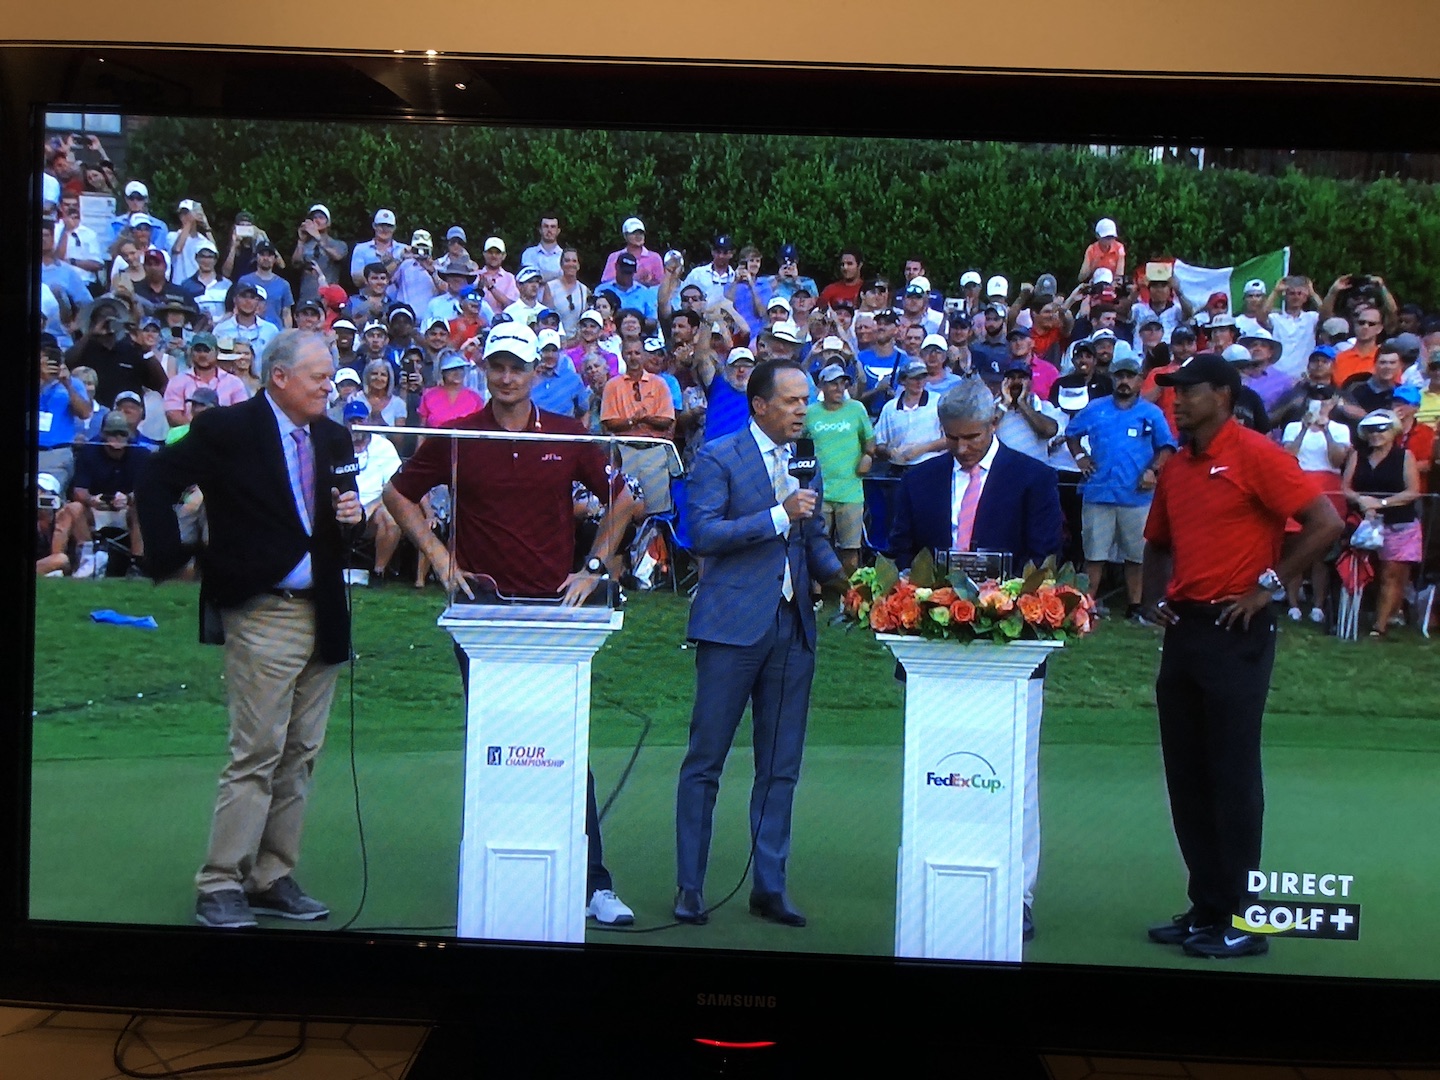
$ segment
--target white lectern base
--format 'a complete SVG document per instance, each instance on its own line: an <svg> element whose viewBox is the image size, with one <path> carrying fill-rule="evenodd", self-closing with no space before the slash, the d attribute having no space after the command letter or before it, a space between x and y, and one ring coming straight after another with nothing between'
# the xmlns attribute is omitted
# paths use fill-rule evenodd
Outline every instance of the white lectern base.
<svg viewBox="0 0 1440 1080"><path fill-rule="evenodd" d="M896 956L1019 962L1022 944L1024 804L1031 674L1063 642L1015 642L1005 645L967 644L879 633L906 671L901 847L897 864Z"/></svg>
<svg viewBox="0 0 1440 1080"><path fill-rule="evenodd" d="M462 834L459 867L458 937L557 942L583 942L587 853L585 830L591 659L609 634L623 626L623 612L603 608L487 607L470 605L449 607L439 621L466 653L469 664Z"/></svg>

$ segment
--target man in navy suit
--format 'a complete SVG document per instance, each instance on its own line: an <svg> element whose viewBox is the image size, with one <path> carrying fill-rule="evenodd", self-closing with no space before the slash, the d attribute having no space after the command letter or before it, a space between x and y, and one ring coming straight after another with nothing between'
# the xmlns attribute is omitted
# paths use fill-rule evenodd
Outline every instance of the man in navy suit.
<svg viewBox="0 0 1440 1080"><path fill-rule="evenodd" d="M938 406L938 416L952 453L912 467L901 482L891 540L895 561L906 569L921 548L1010 552L1013 572L1018 575L1027 561L1040 565L1047 557L1060 555L1063 545L1063 521L1056 470L1002 444L995 436L998 414L995 399L980 379L970 378L947 393ZM1026 781L1023 814L1024 936L1027 941L1035 936L1031 910L1039 858L1038 749L1043 702L1043 663L1031 677L1028 700Z"/></svg>
<svg viewBox="0 0 1440 1080"><path fill-rule="evenodd" d="M723 766L747 703L752 707L755 766L750 808L753 861L751 912L787 926L805 926L805 917L789 903L785 885L793 799L800 769L815 657L816 625L810 582L834 579L843 571L816 511L823 497L818 480L804 487L789 473L790 445L803 431L811 384L802 370L786 362L772 360L756 365L747 385L750 421L743 429L707 444L696 458L689 484L690 528L694 550L707 561L691 610L687 636L696 642L696 689L688 751L680 771L677 796L677 920L700 925L708 920L703 894L714 807Z"/></svg>
<svg viewBox="0 0 1440 1080"><path fill-rule="evenodd" d="M365 520L356 491L356 463L349 433L325 415L333 386L334 362L322 334L287 329L265 349L266 391L246 402L198 413L184 439L156 451L137 483L136 500L151 575L158 581L177 573L196 552L182 544L174 506L192 484L203 492L211 539L200 557L203 575L200 593L202 642L224 642L230 728L230 760L221 776L206 859L197 876L196 921L222 929L255 926L255 913L305 921L326 918L326 906L303 892L294 880L306 800L316 757L322 744L339 666L350 658L350 623L343 580L348 529Z"/></svg>

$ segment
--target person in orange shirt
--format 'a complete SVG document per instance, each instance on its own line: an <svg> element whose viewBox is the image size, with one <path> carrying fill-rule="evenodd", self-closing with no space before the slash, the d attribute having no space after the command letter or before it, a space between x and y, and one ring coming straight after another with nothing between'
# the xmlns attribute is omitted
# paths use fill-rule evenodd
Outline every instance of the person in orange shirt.
<svg viewBox="0 0 1440 1080"><path fill-rule="evenodd" d="M624 373L609 380L604 389L601 408L601 427L606 433L673 439L675 422L673 398L666 381L644 369L645 351L640 338L624 338L621 347L621 358L625 368ZM664 447L643 445L638 447L624 446L621 450L623 471L638 480L645 494L644 514L666 513L672 504L669 487L669 455Z"/></svg>
<svg viewBox="0 0 1440 1080"><path fill-rule="evenodd" d="M1334 378L1336 385L1343 387L1347 381L1358 375L1367 376L1373 373L1379 339L1384 329L1384 315L1378 307L1366 303L1356 307L1351 320L1354 329L1355 341L1353 346L1338 353L1335 364Z"/></svg>
<svg viewBox="0 0 1440 1080"><path fill-rule="evenodd" d="M1079 276L1081 282L1089 282L1096 268L1103 267L1111 270L1114 278L1118 279L1124 276L1126 253L1124 245L1118 238L1117 226L1113 219L1101 218L1095 226L1096 241L1086 248Z"/></svg>

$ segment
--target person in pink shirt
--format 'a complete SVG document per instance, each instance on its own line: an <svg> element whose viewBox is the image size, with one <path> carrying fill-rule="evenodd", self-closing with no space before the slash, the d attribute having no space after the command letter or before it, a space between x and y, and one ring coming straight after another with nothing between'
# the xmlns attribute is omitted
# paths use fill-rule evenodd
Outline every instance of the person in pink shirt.
<svg viewBox="0 0 1440 1080"><path fill-rule="evenodd" d="M202 332L193 337L189 347L190 370L168 379L163 396L166 419L171 427L180 427L190 421L190 398L197 387L207 387L215 389L219 405L226 406L249 400L250 391L240 377L218 368L218 347L214 335Z"/></svg>
<svg viewBox="0 0 1440 1080"><path fill-rule="evenodd" d="M417 412L424 427L437 427L451 420L478 412L484 407L484 402L479 393L465 386L465 375L470 363L460 353L449 353L440 362L440 384L426 390L421 397Z"/></svg>
<svg viewBox="0 0 1440 1080"><path fill-rule="evenodd" d="M625 247L609 254L601 278L601 283L613 281L616 275L616 261L622 253L628 252L636 258L636 279L644 286L658 286L666 275L661 256L645 247L646 236L644 223L637 216L626 219L622 226L622 235L626 243Z"/></svg>
<svg viewBox="0 0 1440 1080"><path fill-rule="evenodd" d="M603 317L596 309L588 309L581 314L577 327L578 344L561 352L562 364L567 359L577 374L583 373L585 361L591 356L598 356L605 360L611 378L619 375L619 358L613 353L602 348L600 344L600 335L603 329L604 321Z"/></svg>

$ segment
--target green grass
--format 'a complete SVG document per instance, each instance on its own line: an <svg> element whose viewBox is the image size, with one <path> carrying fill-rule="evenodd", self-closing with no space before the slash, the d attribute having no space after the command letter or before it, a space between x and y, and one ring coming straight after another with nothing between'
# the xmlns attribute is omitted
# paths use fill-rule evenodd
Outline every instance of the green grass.
<svg viewBox="0 0 1440 1080"><path fill-rule="evenodd" d="M203 849L226 734L221 650L197 645L194 587L41 580L38 601L32 885L34 915L177 924L189 919L191 877ZM1288 623L1282 629L1266 730L1266 867L1354 873L1364 917L1362 943L1277 942L1262 971L1440 977L1440 957L1416 945L1440 882L1440 844L1427 829L1440 805L1433 780L1440 743L1440 698L1431 643L1404 636L1394 644L1345 643ZM1142 927L1184 907L1183 871L1171 833L1156 740L1152 687L1159 639L1154 631L1113 623L1050 662L1042 753L1043 862L1036 912L1042 932L1026 956L1037 961L1176 966L1189 961L1143 941ZM797 796L792 888L813 921L801 934L761 923L744 912L745 889L703 929L688 927L633 939L648 944L888 955L891 949L903 698L888 652L868 635L823 625L803 781ZM453 925L463 723L459 680L448 636L435 626L441 596L402 588L356 593L355 740L371 870L362 927ZM667 594L639 594L593 664L592 758L603 803L644 733L644 746L605 823L606 859L643 926L665 920L673 890L673 788L693 696L693 653L683 647L686 600ZM347 680L343 677L307 825L306 886L346 916L359 904L360 861L348 767ZM749 769L748 729L743 727L721 791L708 897L714 903L743 876ZM158 619L155 632L93 624L87 614L103 606ZM591 942L625 941L618 935L592 930Z"/></svg>

